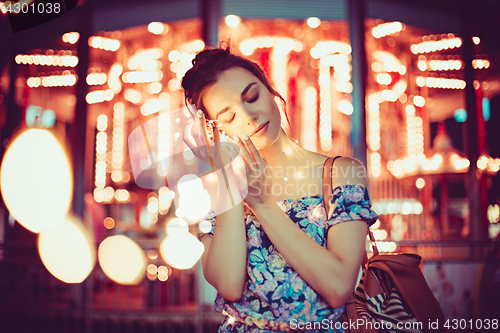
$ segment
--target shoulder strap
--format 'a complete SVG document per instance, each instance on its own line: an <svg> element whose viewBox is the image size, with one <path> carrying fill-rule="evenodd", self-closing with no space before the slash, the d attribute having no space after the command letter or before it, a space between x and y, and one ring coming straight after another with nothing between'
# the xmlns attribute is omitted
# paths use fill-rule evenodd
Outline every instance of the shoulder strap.
<svg viewBox="0 0 500 333"><path fill-rule="evenodd" d="M341 157L342 156L338 156L334 157L329 157L324 163L323 169L322 188L324 204L326 212L326 216L328 216L330 205L329 203L330 201L332 190L332 168L334 163L337 158Z"/></svg>
<svg viewBox="0 0 500 333"><path fill-rule="evenodd" d="M329 157L324 163L323 169L322 188L323 195L324 205L326 213L327 218L330 210L330 202L332 191L332 170L335 160L340 157L340 155L335 157ZM378 255L379 253L374 237L369 227L367 231L371 241L374 255ZM368 259L365 252L362 264L363 266L367 263Z"/></svg>

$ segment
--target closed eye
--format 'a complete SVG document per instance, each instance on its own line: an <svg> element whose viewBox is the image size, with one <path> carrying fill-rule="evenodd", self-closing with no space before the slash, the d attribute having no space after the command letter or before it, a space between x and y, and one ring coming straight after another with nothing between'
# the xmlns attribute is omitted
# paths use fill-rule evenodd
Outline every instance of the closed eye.
<svg viewBox="0 0 500 333"><path fill-rule="evenodd" d="M234 120L236 113L233 113L230 119L226 120L223 120L223 122L228 123L230 123Z"/></svg>
<svg viewBox="0 0 500 333"><path fill-rule="evenodd" d="M255 96L250 99L246 101L249 103L253 103L258 100L259 96L258 92L257 94L253 95Z"/></svg>

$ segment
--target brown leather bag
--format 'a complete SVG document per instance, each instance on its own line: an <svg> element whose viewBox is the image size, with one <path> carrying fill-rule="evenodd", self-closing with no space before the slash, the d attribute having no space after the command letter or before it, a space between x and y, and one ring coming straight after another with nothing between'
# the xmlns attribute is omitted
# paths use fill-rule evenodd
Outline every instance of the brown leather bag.
<svg viewBox="0 0 500 333"><path fill-rule="evenodd" d="M368 230L373 247L373 256L369 259L365 256L362 264L363 272L361 279L351 297L345 304L344 322L347 322L347 333L393 332L436 332L443 331L444 315L442 310L427 283L419 267L421 260L419 255L410 253L396 254L379 254L372 232ZM333 164L337 157L327 159L323 172L323 195L326 212L329 215L332 181L331 175Z"/></svg>

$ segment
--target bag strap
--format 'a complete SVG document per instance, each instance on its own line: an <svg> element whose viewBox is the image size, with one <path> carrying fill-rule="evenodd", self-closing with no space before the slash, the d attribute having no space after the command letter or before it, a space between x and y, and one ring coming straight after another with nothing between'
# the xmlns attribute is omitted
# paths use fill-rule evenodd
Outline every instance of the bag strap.
<svg viewBox="0 0 500 333"><path fill-rule="evenodd" d="M322 189L324 204L325 209L327 218L328 218L330 211L330 203L331 195L333 190L332 185L332 170L335 160L340 157L340 155L335 157L330 157L324 162L322 184ZM373 234L368 227L368 233L370 240L372 244L373 252L374 255L378 255L379 251ZM365 254L363 258L362 264L364 267L368 260L367 256L365 251Z"/></svg>
<svg viewBox="0 0 500 333"><path fill-rule="evenodd" d="M368 234L372 245L373 255L374 256L379 255L379 251L377 246L376 241L372 232L368 226Z"/></svg>
<svg viewBox="0 0 500 333"><path fill-rule="evenodd" d="M323 171L322 188L324 203L325 208L326 212L326 216L328 217L330 210L330 202L332 191L332 169L334 162L338 158L342 156L337 156L335 157L329 157L324 163Z"/></svg>
<svg viewBox="0 0 500 333"><path fill-rule="evenodd" d="M367 324L371 321L367 318L362 318L358 315L356 303L355 290L345 304L345 314L349 320L354 321L359 324L359 320L365 321L364 325L357 325L352 328L350 327L346 330L350 333L377 333L380 331L371 327ZM342 156L337 156L335 157L330 157L324 162L322 185L324 205L327 218L328 218L330 211L330 200L332 196L332 170L335 160ZM365 276L365 286L368 290L372 291L373 295L379 295L382 291L378 285L376 279L371 272L366 271L367 276ZM372 233L368 227L368 232L372 241L374 249L374 254L378 254L378 250ZM368 260L367 255L365 250L362 261L362 268L366 267Z"/></svg>

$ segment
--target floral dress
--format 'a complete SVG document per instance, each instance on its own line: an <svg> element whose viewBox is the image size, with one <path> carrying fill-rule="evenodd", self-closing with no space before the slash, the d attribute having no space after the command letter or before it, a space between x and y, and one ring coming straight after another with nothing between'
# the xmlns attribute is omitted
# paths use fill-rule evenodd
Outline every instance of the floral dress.
<svg viewBox="0 0 500 333"><path fill-rule="evenodd" d="M324 332L342 332L341 325L344 306L333 308L301 278L287 262L270 241L252 211L244 204L247 246L247 271L248 277L242 298L235 302L226 300L217 294L214 307L216 311L227 316L219 328L219 332L249 332L253 333L293 331ZM377 220L377 214L371 210L371 204L367 190L362 185L345 185L334 188L330 202L334 209L332 217L327 221L322 195L278 201L280 207L307 235L326 248L326 237L330 227L342 222L357 220L366 220L369 226ZM207 218L212 224L212 231L208 234L213 235L215 224L215 213L211 212Z"/></svg>

